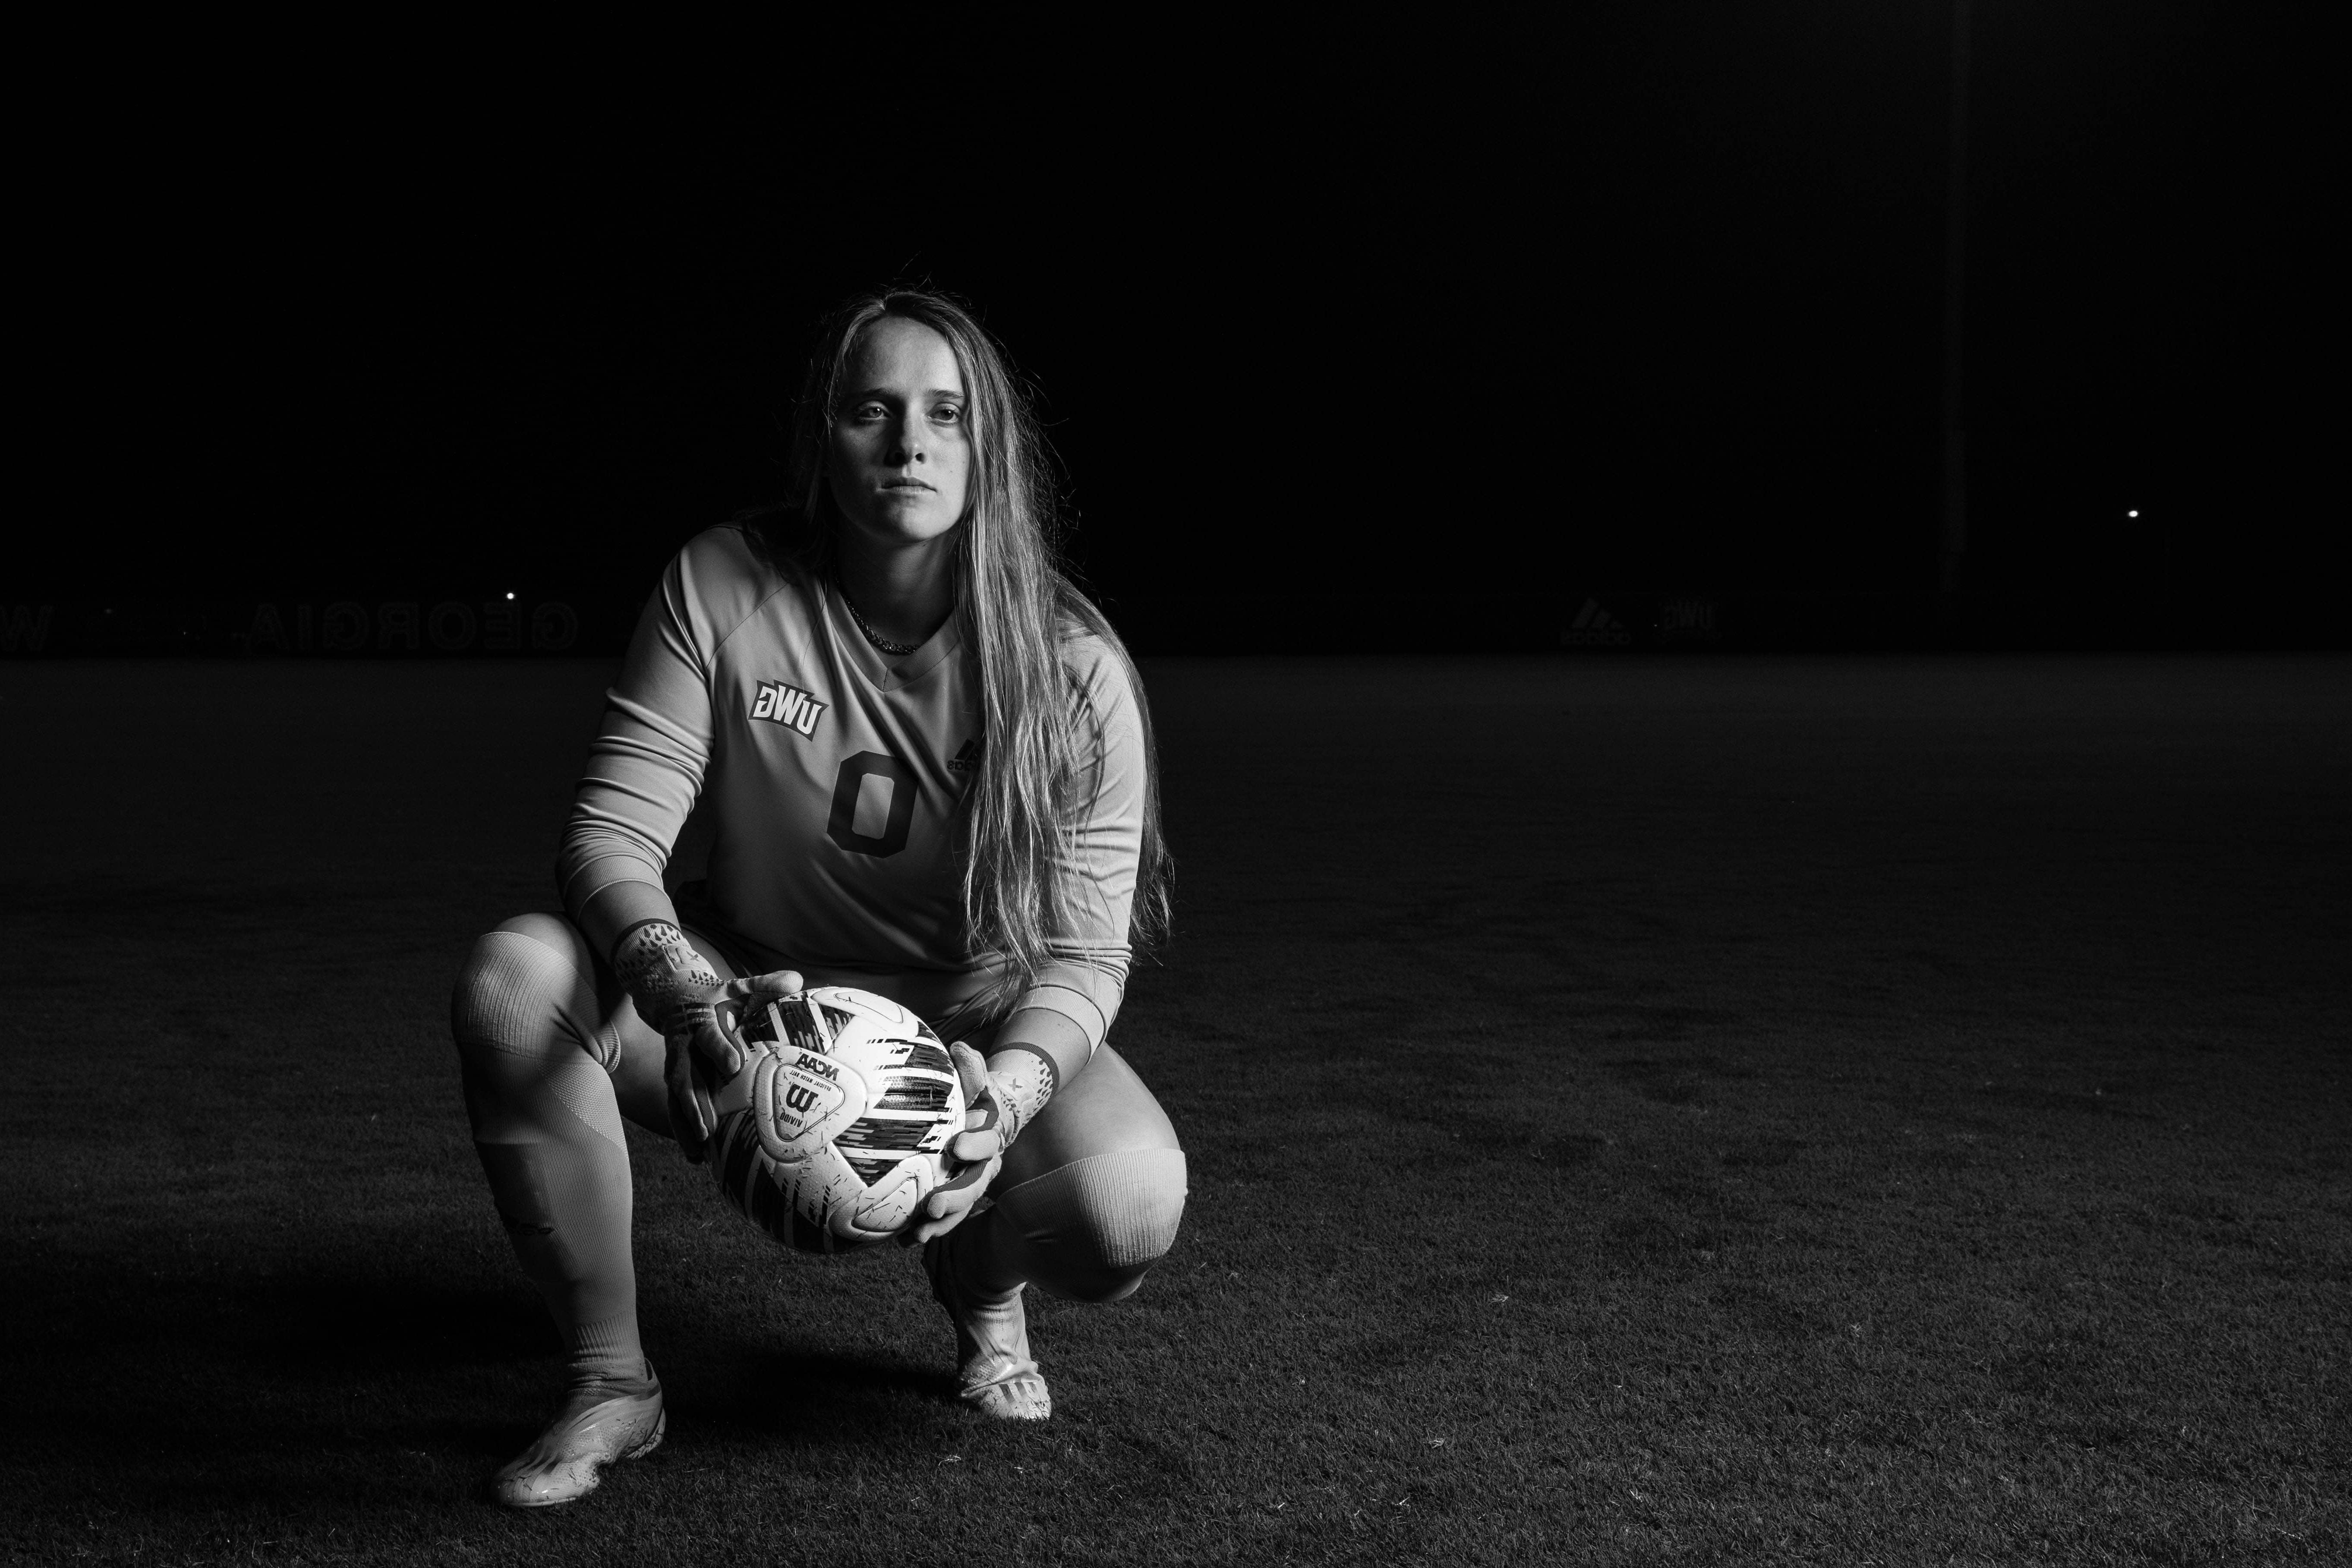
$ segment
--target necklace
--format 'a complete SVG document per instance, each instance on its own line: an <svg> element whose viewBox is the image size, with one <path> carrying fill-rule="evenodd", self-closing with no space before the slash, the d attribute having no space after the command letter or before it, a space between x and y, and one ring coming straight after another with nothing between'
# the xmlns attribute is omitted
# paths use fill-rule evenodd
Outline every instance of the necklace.
<svg viewBox="0 0 2352 1568"><path fill-rule="evenodd" d="M856 625L868 642L879 651L893 658L903 657L915 651L921 644L901 644L885 638L876 632L845 592L841 596Z"/></svg>

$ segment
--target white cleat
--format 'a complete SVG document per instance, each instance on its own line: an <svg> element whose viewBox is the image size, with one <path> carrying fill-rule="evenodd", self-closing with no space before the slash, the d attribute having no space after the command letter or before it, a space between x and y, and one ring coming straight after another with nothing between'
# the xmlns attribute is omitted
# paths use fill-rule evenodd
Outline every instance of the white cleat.
<svg viewBox="0 0 2352 1568"><path fill-rule="evenodd" d="M649 1394L616 1395L597 1385L573 1390L553 1420L528 1448L500 1469L492 1479L492 1492L497 1501L515 1509L545 1507L572 1501L596 1489L604 1465L652 1452L662 1441L667 1426L663 1395L656 1380Z"/></svg>
<svg viewBox="0 0 2352 1568"><path fill-rule="evenodd" d="M935 1299L945 1308L956 1326L961 1400L989 1416L1011 1420L1045 1420L1053 1414L1049 1390L1029 1350L1021 1291L1016 1289L1005 1301L992 1302L970 1300L957 1284L948 1247L952 1232L924 1244L923 1259Z"/></svg>

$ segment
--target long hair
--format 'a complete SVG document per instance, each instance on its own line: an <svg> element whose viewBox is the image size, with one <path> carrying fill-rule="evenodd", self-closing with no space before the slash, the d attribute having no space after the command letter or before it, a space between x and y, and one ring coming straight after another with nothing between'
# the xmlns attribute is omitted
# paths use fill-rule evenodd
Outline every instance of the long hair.
<svg viewBox="0 0 2352 1568"><path fill-rule="evenodd" d="M954 533L954 588L975 639L983 708L983 742L979 770L961 804L968 852L961 889L971 950L1008 960L994 1001L1032 982L1050 959L1046 940L1071 914L1058 866L1091 794L1082 771L1095 752L1101 721L1062 658L1064 644L1084 635L1100 638L1119 662L1131 688L1146 749L1145 802L1130 930L1137 949L1148 952L1168 928L1170 862L1161 835L1156 744L1140 681L1129 653L1103 614L1066 575L1058 549L1061 530L1048 449L1025 389L1001 346L956 302L931 291L897 290L855 298L821 327L790 427L790 505L772 517L763 542L778 566L818 581L835 574L842 518L828 485L828 457L845 377L865 332L885 318L908 320L935 331L951 346L967 391L966 431L973 454L965 512Z"/></svg>

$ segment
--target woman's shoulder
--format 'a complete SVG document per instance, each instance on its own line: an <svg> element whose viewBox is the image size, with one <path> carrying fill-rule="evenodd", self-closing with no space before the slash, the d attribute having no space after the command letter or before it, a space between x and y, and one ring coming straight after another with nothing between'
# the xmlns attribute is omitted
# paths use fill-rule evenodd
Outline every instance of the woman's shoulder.
<svg viewBox="0 0 2352 1568"><path fill-rule="evenodd" d="M780 526L774 513L767 510L743 513L696 534L679 552L676 559L681 569L716 583L737 579L771 590L798 577L774 542Z"/></svg>
<svg viewBox="0 0 2352 1568"><path fill-rule="evenodd" d="M1107 667L1120 668L1126 663L1116 645L1116 635L1100 611L1088 602L1066 600L1055 607L1055 621L1060 658L1064 666L1075 675L1083 673L1089 676Z"/></svg>
<svg viewBox="0 0 2352 1568"><path fill-rule="evenodd" d="M796 588L808 579L793 555L790 517L778 510L741 513L689 539L675 559L677 574L688 583L714 593L747 593L756 599L772 598L781 588Z"/></svg>
<svg viewBox="0 0 2352 1568"><path fill-rule="evenodd" d="M1135 706L1139 694L1139 679L1127 652L1097 610L1092 617L1066 610L1060 618L1060 661L1074 689L1084 694L1088 703L1100 713Z"/></svg>
<svg viewBox="0 0 2352 1568"><path fill-rule="evenodd" d="M800 578L782 559L767 539L761 513L744 515L701 531L688 542L672 559L665 590L675 598L675 613L715 644L724 639L772 600L798 584Z"/></svg>

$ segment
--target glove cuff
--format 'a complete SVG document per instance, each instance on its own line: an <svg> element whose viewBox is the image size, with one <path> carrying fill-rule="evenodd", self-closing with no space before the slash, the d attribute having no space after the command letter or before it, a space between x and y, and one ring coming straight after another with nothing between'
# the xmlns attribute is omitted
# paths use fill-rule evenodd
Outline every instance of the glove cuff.
<svg viewBox="0 0 2352 1568"><path fill-rule="evenodd" d="M1003 1142L1008 1147L1045 1108L1059 1087L1059 1069L1054 1059L1039 1047L1023 1041L1006 1045L991 1053L988 1076L991 1092L1000 1109Z"/></svg>
<svg viewBox="0 0 2352 1568"><path fill-rule="evenodd" d="M678 1010L715 1000L721 985L717 973L674 922L652 919L629 929L615 945L612 967L647 1021L666 1034L671 1033Z"/></svg>

